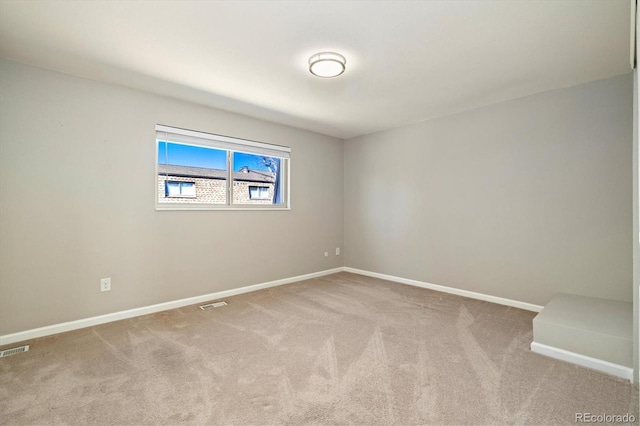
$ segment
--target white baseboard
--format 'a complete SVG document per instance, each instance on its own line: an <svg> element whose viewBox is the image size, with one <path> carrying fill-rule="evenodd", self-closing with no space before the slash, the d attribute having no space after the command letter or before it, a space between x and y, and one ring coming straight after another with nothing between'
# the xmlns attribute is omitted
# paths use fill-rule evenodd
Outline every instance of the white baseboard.
<svg viewBox="0 0 640 426"><path fill-rule="evenodd" d="M5 345L69 331L120 320L154 313L219 299L268 288L342 272L344 268L340 267L332 269L283 279L203 295L123 311L57 324L24 331L0 336L0 345Z"/></svg>
<svg viewBox="0 0 640 426"><path fill-rule="evenodd" d="M633 369L631 368L594 358L535 342L531 342L531 351L543 355L556 359L568 362L602 372L631 381L633 384Z"/></svg>
<svg viewBox="0 0 640 426"><path fill-rule="evenodd" d="M378 273L353 268L347 267L343 267L344 271L353 273L387 280L409 285L437 291L461 296L469 298L481 300L535 312L540 312L544 307L524 302L493 296L461 289L434 284Z"/></svg>

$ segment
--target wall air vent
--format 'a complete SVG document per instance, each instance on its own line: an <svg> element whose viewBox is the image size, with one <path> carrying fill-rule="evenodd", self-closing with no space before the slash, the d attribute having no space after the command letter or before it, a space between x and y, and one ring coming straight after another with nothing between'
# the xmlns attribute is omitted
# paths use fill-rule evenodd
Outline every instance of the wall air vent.
<svg viewBox="0 0 640 426"><path fill-rule="evenodd" d="M224 306L228 305L227 304L227 303L223 301L219 301L221 302L216 302L209 304L201 305L199 309L206 310L212 309Z"/></svg>
<svg viewBox="0 0 640 426"><path fill-rule="evenodd" d="M1 351L0 352L0 358L9 356L28 351L29 349L29 345L24 345L26 346L22 346L14 348Z"/></svg>

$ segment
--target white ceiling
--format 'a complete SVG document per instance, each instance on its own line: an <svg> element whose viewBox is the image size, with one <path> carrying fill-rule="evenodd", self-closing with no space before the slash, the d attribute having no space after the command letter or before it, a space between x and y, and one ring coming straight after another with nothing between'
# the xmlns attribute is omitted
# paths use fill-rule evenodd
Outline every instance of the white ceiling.
<svg viewBox="0 0 640 426"><path fill-rule="evenodd" d="M630 72L630 0L578 1L259 1L4 1L0 1L0 56L96 80L112 82L343 138L353 137L519 97ZM336 79L319 79L309 74L307 60L312 54L329 49L347 57L347 71Z"/></svg>

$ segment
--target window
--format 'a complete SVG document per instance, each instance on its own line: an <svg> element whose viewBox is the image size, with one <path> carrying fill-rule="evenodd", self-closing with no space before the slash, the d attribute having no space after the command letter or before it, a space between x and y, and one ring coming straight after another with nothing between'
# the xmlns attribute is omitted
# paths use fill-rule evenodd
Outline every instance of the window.
<svg viewBox="0 0 640 426"><path fill-rule="evenodd" d="M267 187L257 186L249 186L249 191L250 199L260 199L258 200L270 199L269 189L271 188Z"/></svg>
<svg viewBox="0 0 640 426"><path fill-rule="evenodd" d="M169 181L165 181L165 197L196 197L196 191L195 182L187 182Z"/></svg>
<svg viewBox="0 0 640 426"><path fill-rule="evenodd" d="M289 209L289 172L290 148L286 147L164 126L156 125L157 172L156 209Z"/></svg>

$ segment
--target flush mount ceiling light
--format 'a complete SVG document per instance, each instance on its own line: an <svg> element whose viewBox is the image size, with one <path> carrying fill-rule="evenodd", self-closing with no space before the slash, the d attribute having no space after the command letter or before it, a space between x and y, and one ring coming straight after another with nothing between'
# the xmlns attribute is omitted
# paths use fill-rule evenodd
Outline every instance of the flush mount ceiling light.
<svg viewBox="0 0 640 426"><path fill-rule="evenodd" d="M309 60L309 71L317 77L328 78L336 77L342 74L345 70L346 59L340 54L332 52L323 52L313 55Z"/></svg>

